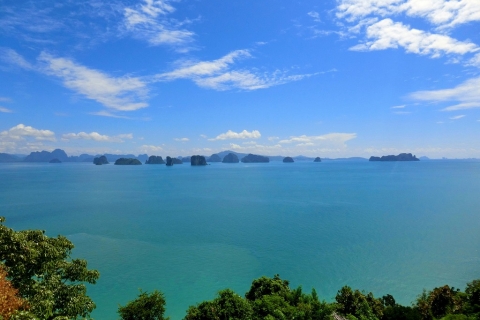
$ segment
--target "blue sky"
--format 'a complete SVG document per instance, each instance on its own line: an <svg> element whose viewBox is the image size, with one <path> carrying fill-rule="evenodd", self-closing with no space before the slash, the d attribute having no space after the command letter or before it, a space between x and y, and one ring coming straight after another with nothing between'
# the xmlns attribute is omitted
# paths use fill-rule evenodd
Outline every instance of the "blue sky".
<svg viewBox="0 0 480 320"><path fill-rule="evenodd" d="M62 148L69 154L127 153L172 156L198 154L207 155L224 150L271 155L301 155L326 157L367 156L410 152L431 157L480 157L480 2L476 0L360 0L294 1L149 0L18 1L3 0L0 6L0 152L24 154L34 151Z"/></svg>

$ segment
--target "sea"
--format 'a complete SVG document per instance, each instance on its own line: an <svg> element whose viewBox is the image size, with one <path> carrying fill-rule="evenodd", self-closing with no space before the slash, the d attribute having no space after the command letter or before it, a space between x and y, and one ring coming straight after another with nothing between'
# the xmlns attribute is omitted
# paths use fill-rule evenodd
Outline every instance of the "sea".
<svg viewBox="0 0 480 320"><path fill-rule="evenodd" d="M167 301L165 315L174 320L183 318L189 306L214 298L219 290L230 288L243 296L255 278L278 274L294 288L301 286L306 293L315 288L321 299L332 303L338 290L344 285L380 296L390 293L401 304L410 305L422 291L447 284L463 290L467 282L480 278L480 161L452 160L409 162L327 161L318 162L234 164L213 163L202 168L188 165L95 166L89 163L16 163L0 165L0 216L6 217L5 225L16 230L42 229L50 236L64 235L75 244L71 257L87 259L89 268L100 270L100 277L96 285L89 285L87 292L98 306L92 314L95 319L118 319L117 308L138 296L139 290L163 292Z"/></svg>

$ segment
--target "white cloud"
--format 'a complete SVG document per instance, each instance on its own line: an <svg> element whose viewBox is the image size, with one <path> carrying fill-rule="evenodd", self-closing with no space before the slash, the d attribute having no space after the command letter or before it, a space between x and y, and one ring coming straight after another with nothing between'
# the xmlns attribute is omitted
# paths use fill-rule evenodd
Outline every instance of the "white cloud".
<svg viewBox="0 0 480 320"><path fill-rule="evenodd" d="M163 151L163 148L161 146L149 145L142 145L140 148L141 152L145 152L147 153Z"/></svg>
<svg viewBox="0 0 480 320"><path fill-rule="evenodd" d="M216 138L212 139L208 139L212 141L215 140L219 140L238 139L257 139L261 137L261 133L257 130L253 130L250 132L246 131L248 130L243 130L242 132L238 133L229 130L225 133L219 134Z"/></svg>
<svg viewBox="0 0 480 320"><path fill-rule="evenodd" d="M95 112L91 112L88 114L99 116L109 117L116 118L127 119L131 119L130 117L124 116L123 116L116 114L103 110L101 111Z"/></svg>
<svg viewBox="0 0 480 320"><path fill-rule="evenodd" d="M309 16L313 18L315 22L320 22L321 20L320 21L320 16L318 12L314 11L311 11L307 13Z"/></svg>
<svg viewBox="0 0 480 320"><path fill-rule="evenodd" d="M11 99L7 97L0 97L0 102L11 102Z"/></svg>
<svg viewBox="0 0 480 320"><path fill-rule="evenodd" d="M479 53L474 56L474 57L469 60L467 64L468 66L472 66L480 68L480 53Z"/></svg>
<svg viewBox="0 0 480 320"><path fill-rule="evenodd" d="M320 143L327 142L344 144L344 143L357 137L356 133L330 133L325 135L313 136L308 136L304 135L298 136L292 136L288 139L278 141L280 144L299 143Z"/></svg>
<svg viewBox="0 0 480 320"><path fill-rule="evenodd" d="M409 97L417 101L440 102L456 101L454 105L444 108L443 111L452 111L475 108L480 108L480 77L469 79L455 87L454 88L428 91L419 91L411 93Z"/></svg>
<svg viewBox="0 0 480 320"><path fill-rule="evenodd" d="M157 75L157 78L162 80L189 79L201 76L209 76L217 74L229 69L229 65L233 64L236 60L240 58L251 57L249 50L235 50L220 58L216 60L208 61L195 62L191 61L187 61L183 62L181 66L177 69L173 71Z"/></svg>
<svg viewBox="0 0 480 320"><path fill-rule="evenodd" d="M276 136L271 136L273 137L268 137L268 140L271 141L279 140L280 138Z"/></svg>
<svg viewBox="0 0 480 320"><path fill-rule="evenodd" d="M139 4L134 7L124 8L124 26L134 37L147 40L152 45L170 45L176 47L178 51L189 51L187 45L193 41L194 32L181 28L181 23L177 23L171 20L166 19L165 16L175 11L174 7L170 5L168 1L162 0L144 0L142 4Z"/></svg>
<svg viewBox="0 0 480 320"><path fill-rule="evenodd" d="M0 112L3 113L13 113L13 111L7 108L3 107L0 106Z"/></svg>
<svg viewBox="0 0 480 320"><path fill-rule="evenodd" d="M146 84L141 79L134 77L112 77L97 70L91 69L77 64L71 60L64 58L56 58L43 52L38 59L45 64L44 72L53 75L62 79L65 86L70 89L89 98L98 102L111 109L119 111L132 111L147 107L147 103L138 101L146 98L147 91Z"/></svg>
<svg viewBox="0 0 480 320"><path fill-rule="evenodd" d="M399 106L394 106L390 108L392 109L402 109L406 107L406 105L397 105Z"/></svg>
<svg viewBox="0 0 480 320"><path fill-rule="evenodd" d="M464 115L456 115L458 116L450 117L451 120L457 120L462 118L466 116Z"/></svg>
<svg viewBox="0 0 480 320"><path fill-rule="evenodd" d="M346 19L350 21L360 20L366 17L373 15L384 17L402 14L412 17L421 17L426 19L432 24L440 28L448 28L474 21L480 21L480 2L469 0L374 0L338 0L337 13L337 17Z"/></svg>
<svg viewBox="0 0 480 320"><path fill-rule="evenodd" d="M216 60L195 62L193 61L185 61L181 63L180 67L172 71L156 75L155 78L159 81L170 81L178 79L189 79L195 82L198 86L221 91L232 89L253 90L262 89L295 81L318 74L288 75L284 72L278 71L271 73L259 73L244 69L232 70L232 65L241 58L248 58L252 57L249 50L235 50Z"/></svg>
<svg viewBox="0 0 480 320"><path fill-rule="evenodd" d="M33 69L33 66L23 57L15 51L9 48L0 48L0 56L2 60L8 63L15 65L24 69L29 70Z"/></svg>
<svg viewBox="0 0 480 320"><path fill-rule="evenodd" d="M133 139L133 135L131 134L123 134L115 136L102 135L96 132L87 133L85 132L80 132L78 133L73 133L63 134L62 137L63 140L90 140L100 142L124 142L123 138L124 139Z"/></svg>
<svg viewBox="0 0 480 320"><path fill-rule="evenodd" d="M176 138L173 140L180 142L186 142L190 140L189 138Z"/></svg>
<svg viewBox="0 0 480 320"><path fill-rule="evenodd" d="M207 137L208 136L204 134L200 134L200 137L206 139Z"/></svg>
<svg viewBox="0 0 480 320"><path fill-rule="evenodd" d="M41 141L45 140L52 141L56 141L54 132L47 130L42 130L36 129L30 126L26 126L23 124L18 124L17 126L13 127L8 130L0 132L0 140L5 141L19 141L24 140L27 138L32 138Z"/></svg>
<svg viewBox="0 0 480 320"><path fill-rule="evenodd" d="M385 49L403 47L409 53L413 53L423 55L428 55L432 57L438 57L443 54L456 54L463 55L463 54L476 52L480 50L473 42L464 42L456 40L446 35L436 34L429 33L421 30L411 28L399 22L395 23L390 19L384 19L367 27L366 37L370 40L350 48L351 50L362 51L385 50Z"/></svg>

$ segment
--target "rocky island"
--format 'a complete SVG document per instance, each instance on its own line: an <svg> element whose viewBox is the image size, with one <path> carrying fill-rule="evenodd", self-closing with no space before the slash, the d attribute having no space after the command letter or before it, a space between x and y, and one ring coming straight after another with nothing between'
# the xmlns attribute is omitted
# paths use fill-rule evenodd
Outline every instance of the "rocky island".
<svg viewBox="0 0 480 320"><path fill-rule="evenodd" d="M49 163L62 163L59 159L55 158L51 160L50 159Z"/></svg>
<svg viewBox="0 0 480 320"><path fill-rule="evenodd" d="M130 158L120 158L115 161L114 165L140 165L142 164L138 159Z"/></svg>
<svg viewBox="0 0 480 320"><path fill-rule="evenodd" d="M145 164L165 164L165 162L161 156L151 156L146 160Z"/></svg>
<svg viewBox="0 0 480 320"><path fill-rule="evenodd" d="M197 155L193 155L192 157L191 155L191 165L194 166L203 166L207 165L207 164L206 160L204 156Z"/></svg>
<svg viewBox="0 0 480 320"><path fill-rule="evenodd" d="M241 161L241 162L246 163L267 163L269 162L269 158L264 156L251 154L248 154L248 155L242 158Z"/></svg>
<svg viewBox="0 0 480 320"><path fill-rule="evenodd" d="M295 160L291 157L285 157L283 160L284 163L293 163L294 161Z"/></svg>
<svg viewBox="0 0 480 320"><path fill-rule="evenodd" d="M316 157L313 162L321 162L321 158L320 157Z"/></svg>
<svg viewBox="0 0 480 320"><path fill-rule="evenodd" d="M94 158L93 163L93 164L98 165L110 164L109 163L106 157L107 156L101 156L99 157Z"/></svg>
<svg viewBox="0 0 480 320"><path fill-rule="evenodd" d="M208 158L208 162L222 162L222 160L218 154L213 154Z"/></svg>
<svg viewBox="0 0 480 320"><path fill-rule="evenodd" d="M236 154L232 153L229 153L223 158L222 162L225 163L239 163L239 159Z"/></svg>
<svg viewBox="0 0 480 320"><path fill-rule="evenodd" d="M420 161L416 156L411 154L412 153L402 153L396 156L394 155L383 156L381 157L376 157L374 156L370 157L369 161Z"/></svg>

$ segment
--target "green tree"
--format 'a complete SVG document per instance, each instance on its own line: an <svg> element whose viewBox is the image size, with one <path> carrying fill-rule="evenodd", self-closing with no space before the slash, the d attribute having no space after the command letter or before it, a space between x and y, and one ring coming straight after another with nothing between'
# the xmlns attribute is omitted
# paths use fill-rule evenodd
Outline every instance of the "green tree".
<svg viewBox="0 0 480 320"><path fill-rule="evenodd" d="M95 307L94 302L86 294L86 286L84 282L95 284L99 276L98 270L87 270L87 261L79 259L70 259L71 250L75 247L68 239L62 236L51 238L45 235L44 231L34 230L15 231L3 225L6 219L0 216L0 261L6 268L9 279L21 297L27 301L30 313L40 319L57 319L83 317L88 317Z"/></svg>
<svg viewBox="0 0 480 320"><path fill-rule="evenodd" d="M119 306L118 312L122 320L164 320L169 319L164 317L165 307L166 302L163 293L156 290L150 294L140 291L139 297L132 301L131 301L124 306Z"/></svg>
<svg viewBox="0 0 480 320"><path fill-rule="evenodd" d="M478 279L468 283L467 284L465 291L467 297L468 307L470 313L480 313L480 279ZM480 315L478 317L480 320Z"/></svg>
<svg viewBox="0 0 480 320"><path fill-rule="evenodd" d="M187 320L224 320L222 319L231 320L245 320L252 319L253 311L251 306L247 301L230 289L226 289L218 292L218 297L211 301L206 301L194 306L190 306L184 319Z"/></svg>

